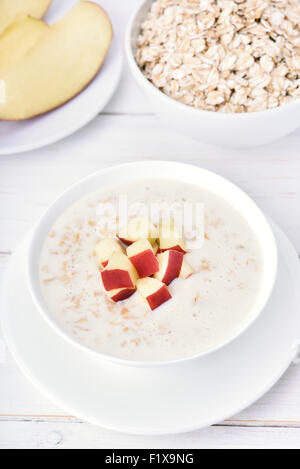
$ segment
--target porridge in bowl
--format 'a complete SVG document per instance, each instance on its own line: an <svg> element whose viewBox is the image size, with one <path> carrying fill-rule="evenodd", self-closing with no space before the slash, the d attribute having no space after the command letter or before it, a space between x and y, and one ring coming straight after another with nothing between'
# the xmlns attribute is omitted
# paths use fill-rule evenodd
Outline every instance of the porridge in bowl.
<svg viewBox="0 0 300 469"><path fill-rule="evenodd" d="M239 333L251 320L263 280L263 258L259 241L244 217L231 205L213 193L193 185L163 180L147 180L137 183L118 187L118 194L125 194L129 209L127 223L122 225L118 217L114 219L112 214L120 214L120 198L116 199L115 192L102 189L83 198L68 208L54 224L44 243L40 258L40 281L44 299L52 317L66 333L80 343L95 351L115 357L138 361L155 361L174 360L197 355L223 344ZM180 231L177 225L177 217L184 204L196 205L200 203L203 208L203 236L200 244L192 245ZM175 216L163 217L163 212L145 214L144 209L154 205L158 207L174 207Z"/></svg>

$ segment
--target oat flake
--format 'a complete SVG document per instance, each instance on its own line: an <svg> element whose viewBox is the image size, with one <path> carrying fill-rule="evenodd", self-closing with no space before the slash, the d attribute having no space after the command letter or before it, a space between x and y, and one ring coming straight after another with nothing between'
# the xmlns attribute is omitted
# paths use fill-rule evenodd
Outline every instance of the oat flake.
<svg viewBox="0 0 300 469"><path fill-rule="evenodd" d="M252 112L275 108L300 98L300 0L156 0L142 26L138 42L136 60L146 78L170 97L192 107L218 112Z"/></svg>

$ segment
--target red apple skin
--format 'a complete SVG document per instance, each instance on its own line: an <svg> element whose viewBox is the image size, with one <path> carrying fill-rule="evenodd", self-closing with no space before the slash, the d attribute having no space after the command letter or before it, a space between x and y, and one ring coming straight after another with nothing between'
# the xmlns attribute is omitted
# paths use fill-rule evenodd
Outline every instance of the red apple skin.
<svg viewBox="0 0 300 469"><path fill-rule="evenodd" d="M117 236L120 241L124 244L128 246L132 245L134 242L135 241L132 241L122 238L118 236Z"/></svg>
<svg viewBox="0 0 300 469"><path fill-rule="evenodd" d="M128 271L124 270L117 269L113 269L111 270L105 270L101 272L102 281L105 289L107 291L123 288L135 288L135 286L132 281Z"/></svg>
<svg viewBox="0 0 300 469"><path fill-rule="evenodd" d="M147 301L152 311L153 310L154 310L162 304L166 302L172 298L172 297L166 286L163 286L157 291L151 295L147 297Z"/></svg>
<svg viewBox="0 0 300 469"><path fill-rule="evenodd" d="M184 256L183 253L176 250L170 250L169 253L169 260L167 269L164 276L162 280L162 282L168 285L175 279L178 278L182 267L183 259Z"/></svg>
<svg viewBox="0 0 300 469"><path fill-rule="evenodd" d="M163 252L171 250L177 251L183 253L185 255L187 252L184 250L183 250L181 246L177 245L175 246L171 246L170 248L164 249L160 249L160 252Z"/></svg>
<svg viewBox="0 0 300 469"><path fill-rule="evenodd" d="M144 251L129 258L132 263L137 271L140 278L149 277L155 273L159 271L159 263L152 250L148 249L148 250Z"/></svg>
<svg viewBox="0 0 300 469"><path fill-rule="evenodd" d="M135 292L137 290L133 289L129 288L130 289L125 288L116 294L115 296L111 297L111 300L115 302L117 302L125 300L132 296Z"/></svg>

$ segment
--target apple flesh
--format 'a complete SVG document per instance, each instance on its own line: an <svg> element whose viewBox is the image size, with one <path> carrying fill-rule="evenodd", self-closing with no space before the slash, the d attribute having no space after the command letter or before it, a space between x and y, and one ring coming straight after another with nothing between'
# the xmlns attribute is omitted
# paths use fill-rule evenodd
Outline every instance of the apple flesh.
<svg viewBox="0 0 300 469"><path fill-rule="evenodd" d="M159 270L159 264L157 259L154 254L151 244L148 240L139 240L134 243L127 248L127 256L134 266L140 278L149 277Z"/></svg>
<svg viewBox="0 0 300 469"><path fill-rule="evenodd" d="M182 268L184 254L176 250L169 250L163 253L158 254L157 258L159 263L159 271L153 276L168 286L172 281L178 277Z"/></svg>
<svg viewBox="0 0 300 469"><path fill-rule="evenodd" d="M122 289L117 289L106 292L111 300L117 303L118 302L123 301L127 299L133 295L135 293L136 289L128 288L120 288Z"/></svg>
<svg viewBox="0 0 300 469"><path fill-rule="evenodd" d="M169 250L176 250L186 255L186 249L185 242L180 235L179 230L176 228L174 218L167 218L160 221L159 226L159 241L160 253Z"/></svg>
<svg viewBox="0 0 300 469"><path fill-rule="evenodd" d="M109 262L105 270L101 271L101 276L104 288L107 291L124 288L131 289L135 288L137 278L137 274L135 268L125 254L117 252L115 252Z"/></svg>
<svg viewBox="0 0 300 469"><path fill-rule="evenodd" d="M179 276L179 278L184 279L186 279L193 275L195 272L193 268L194 267L191 267L189 263L183 259L183 261Z"/></svg>
<svg viewBox="0 0 300 469"><path fill-rule="evenodd" d="M92 80L100 70L112 40L112 28L109 18L99 5L88 1L79 1L63 19L51 26L31 51L19 62L12 67L0 77L6 84L6 102L0 105L0 120L23 120L43 114L64 104L80 93Z"/></svg>
<svg viewBox="0 0 300 469"><path fill-rule="evenodd" d="M165 218L160 221L158 226L159 228L159 234L161 238L164 234L164 232L165 230L168 234L170 230L174 230L175 228L175 223L174 218L170 217L171 218Z"/></svg>
<svg viewBox="0 0 300 469"><path fill-rule="evenodd" d="M171 299L172 297L165 284L154 278L148 278L150 277L146 278L137 280L137 288L139 292L142 296L147 302L151 310L154 310L164 303Z"/></svg>
<svg viewBox="0 0 300 469"><path fill-rule="evenodd" d="M115 239L111 238L106 238L97 243L95 250L95 252L96 256L100 263L103 267L106 267L108 263L112 256L115 252L124 253L124 251L122 247Z"/></svg>
<svg viewBox="0 0 300 469"><path fill-rule="evenodd" d="M125 244L129 246L130 245L139 240L147 239L153 245L154 245L158 236L158 231L156 227L150 222L150 220L145 217L139 217L133 219L128 222L127 226L120 230L118 234L119 239Z"/></svg>
<svg viewBox="0 0 300 469"><path fill-rule="evenodd" d="M175 250L180 252L184 254L186 254L186 249L185 242L182 238L179 233L176 229L171 229L168 231L164 230L163 234L162 235L159 240L160 250L162 252L169 250Z"/></svg>
<svg viewBox="0 0 300 469"><path fill-rule="evenodd" d="M155 242L152 247L153 252L155 256L160 252L159 250L159 246L157 242Z"/></svg>
<svg viewBox="0 0 300 469"><path fill-rule="evenodd" d="M22 21L27 16L38 19L42 18L50 6L52 0L0 0L0 35L11 25L16 22Z"/></svg>
<svg viewBox="0 0 300 469"><path fill-rule="evenodd" d="M0 37L0 73L1 77L5 73L12 67L22 60L35 46L41 39L45 33L49 30L49 26L44 21L30 17L28 17L20 22L10 25Z"/></svg>

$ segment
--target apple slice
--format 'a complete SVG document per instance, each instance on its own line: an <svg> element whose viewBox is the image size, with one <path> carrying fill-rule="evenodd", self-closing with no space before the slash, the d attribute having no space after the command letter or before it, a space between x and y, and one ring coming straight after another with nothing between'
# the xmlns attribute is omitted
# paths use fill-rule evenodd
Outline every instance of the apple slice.
<svg viewBox="0 0 300 469"><path fill-rule="evenodd" d="M34 18L38 19L42 18L50 6L52 0L0 0L0 35L12 24L16 22L21 21L29 15Z"/></svg>
<svg viewBox="0 0 300 469"><path fill-rule="evenodd" d="M179 278L184 279L186 279L193 275L195 272L193 268L193 266L192 268L184 258L183 261L179 276Z"/></svg>
<svg viewBox="0 0 300 469"><path fill-rule="evenodd" d="M152 247L153 252L156 257L157 253L159 253L159 246L157 242L155 242Z"/></svg>
<svg viewBox="0 0 300 469"><path fill-rule="evenodd" d="M151 245L148 240L139 240L131 244L127 249L127 256L134 266L140 278L148 277L152 275L159 270L159 264L157 258L156 258Z"/></svg>
<svg viewBox="0 0 300 469"><path fill-rule="evenodd" d="M169 285L174 279L178 277L182 268L184 254L176 250L169 250L163 253L158 254L157 258L159 263L159 270L154 276L154 277L167 285Z"/></svg>
<svg viewBox="0 0 300 469"><path fill-rule="evenodd" d="M135 288L137 278L137 274L135 269L130 261L125 254L119 252L115 252L112 256L105 270L101 271L101 276L104 287L106 291L124 288Z"/></svg>
<svg viewBox="0 0 300 469"><path fill-rule="evenodd" d="M145 299L152 310L156 309L158 307L165 302L172 298L170 293L167 288L165 284L154 278L149 277L147 278L137 280L137 288L141 295Z"/></svg>
<svg viewBox="0 0 300 469"><path fill-rule="evenodd" d="M149 219L145 217L140 217L132 219L128 222L127 226L120 230L118 236L119 238L124 244L129 245L133 244L136 241L143 239L148 239L152 246L154 245L158 236L158 232L157 228L153 225Z"/></svg>
<svg viewBox="0 0 300 469"><path fill-rule="evenodd" d="M0 105L0 120L23 120L43 114L64 104L81 92L91 81L101 68L112 39L112 28L109 18L99 5L88 1L79 1L62 20L51 26L38 43L21 61L9 69L1 78L5 83L6 89L6 102Z"/></svg>
<svg viewBox="0 0 300 469"><path fill-rule="evenodd" d="M158 227L159 225L159 230L160 236L163 236L165 229L169 234L169 231L174 229L175 227L175 223L174 218L170 217L171 218L165 218L160 221Z"/></svg>
<svg viewBox="0 0 300 469"><path fill-rule="evenodd" d="M167 218L160 221L159 226L159 239L160 251L163 252L170 249L175 250L182 252L186 254L185 242L182 238L178 229L176 228L174 218Z"/></svg>
<svg viewBox="0 0 300 469"><path fill-rule="evenodd" d="M135 293L136 289L128 288L120 288L122 289L118 289L112 290L108 292L107 293L109 297L112 301L117 302L122 301L127 299Z"/></svg>
<svg viewBox="0 0 300 469"><path fill-rule="evenodd" d="M20 22L10 25L0 37L0 75L2 75L8 71L12 67L22 60L34 47L38 43L45 33L49 30L49 26L44 21L30 17L28 17Z"/></svg>
<svg viewBox="0 0 300 469"><path fill-rule="evenodd" d="M103 267L106 267L108 263L112 256L115 252L124 253L124 249L122 247L115 239L111 238L106 238L97 243L95 250L95 255L96 253L97 258Z"/></svg>
<svg viewBox="0 0 300 469"><path fill-rule="evenodd" d="M164 230L162 234L159 239L160 251L163 252L169 250L174 250L184 253L182 254L186 254L186 249L185 242L182 238L177 230L172 228L168 230Z"/></svg>

